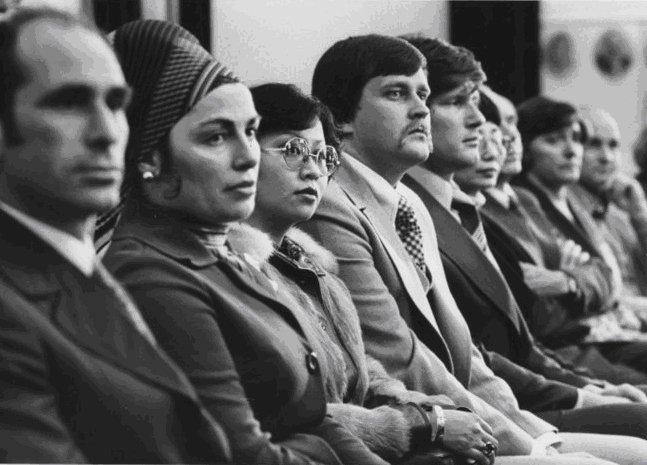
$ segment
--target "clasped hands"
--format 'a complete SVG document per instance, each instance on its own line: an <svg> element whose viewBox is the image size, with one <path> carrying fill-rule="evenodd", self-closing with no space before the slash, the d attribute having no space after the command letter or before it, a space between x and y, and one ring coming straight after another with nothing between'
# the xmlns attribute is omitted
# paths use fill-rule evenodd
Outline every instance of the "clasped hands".
<svg viewBox="0 0 647 465"><path fill-rule="evenodd" d="M647 395L641 390L630 384L624 383L619 385L607 384L603 387L590 384L581 389L586 393L582 407L590 407L613 404L626 403L647 403Z"/></svg>

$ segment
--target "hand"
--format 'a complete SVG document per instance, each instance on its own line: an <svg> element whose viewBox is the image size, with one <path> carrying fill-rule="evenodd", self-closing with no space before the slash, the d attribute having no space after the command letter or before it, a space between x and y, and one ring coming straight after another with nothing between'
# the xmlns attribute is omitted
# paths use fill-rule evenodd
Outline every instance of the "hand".
<svg viewBox="0 0 647 465"><path fill-rule="evenodd" d="M632 215L641 213L647 215L647 199L644 190L637 180L623 174L619 174L611 180L607 189L607 194L610 200L620 208Z"/></svg>
<svg viewBox="0 0 647 465"><path fill-rule="evenodd" d="M520 265L522 271L525 284L536 294L543 297L555 297L564 295L569 293L568 281L569 277L564 271L558 270L551 270L528 263L521 262Z"/></svg>
<svg viewBox="0 0 647 465"><path fill-rule="evenodd" d="M647 403L647 395L636 387L626 383L618 385L610 385L603 388L599 388L596 392L598 395L612 397L627 399L632 402L641 403Z"/></svg>
<svg viewBox="0 0 647 465"><path fill-rule="evenodd" d="M580 408L585 408L596 407L606 405L618 404L627 403L631 403L632 401L624 397L615 396L610 394L606 395L598 394L586 389L579 390L579 394L581 397L581 401Z"/></svg>
<svg viewBox="0 0 647 465"><path fill-rule="evenodd" d="M482 452L482 448L486 443L491 442L498 450L498 441L494 438L492 429L487 423L474 413L457 410L444 410L446 418L445 425L445 432L442 444L444 447L460 454L466 457L468 463L477 463L480 465L493 465L495 456L493 455L489 457Z"/></svg>
<svg viewBox="0 0 647 465"><path fill-rule="evenodd" d="M580 245L569 239L561 243L560 248L561 255L559 269L564 270L568 270L576 268L585 264L591 259L590 254L582 249Z"/></svg>

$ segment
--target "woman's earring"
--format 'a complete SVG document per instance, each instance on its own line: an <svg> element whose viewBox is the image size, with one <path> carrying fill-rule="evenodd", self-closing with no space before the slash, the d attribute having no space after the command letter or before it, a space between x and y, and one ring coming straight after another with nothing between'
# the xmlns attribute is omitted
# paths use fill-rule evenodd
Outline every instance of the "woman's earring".
<svg viewBox="0 0 647 465"><path fill-rule="evenodd" d="M144 182L150 182L154 180L156 176L155 175L152 171L144 171L142 174L142 178Z"/></svg>

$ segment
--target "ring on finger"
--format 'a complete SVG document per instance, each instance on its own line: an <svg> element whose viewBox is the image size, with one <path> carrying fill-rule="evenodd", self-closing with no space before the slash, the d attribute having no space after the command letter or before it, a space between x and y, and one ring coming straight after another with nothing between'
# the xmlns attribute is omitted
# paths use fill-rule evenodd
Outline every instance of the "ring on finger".
<svg viewBox="0 0 647 465"><path fill-rule="evenodd" d="M483 454L489 457L494 455L496 452L497 448L492 442L488 441L485 442L485 443L480 449Z"/></svg>

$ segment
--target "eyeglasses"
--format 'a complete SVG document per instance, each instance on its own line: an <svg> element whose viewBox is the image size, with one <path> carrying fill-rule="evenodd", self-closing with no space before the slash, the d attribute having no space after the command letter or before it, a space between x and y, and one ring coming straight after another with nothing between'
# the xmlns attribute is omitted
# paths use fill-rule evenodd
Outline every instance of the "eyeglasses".
<svg viewBox="0 0 647 465"><path fill-rule="evenodd" d="M328 145L314 153L312 153L306 141L299 137L294 137L287 142L283 148L262 148L263 151L272 153L273 152L281 153L286 164L290 170L296 170L305 165L310 158L314 158L316 166L324 176L330 176L336 171L340 164L339 156L335 148Z"/></svg>

